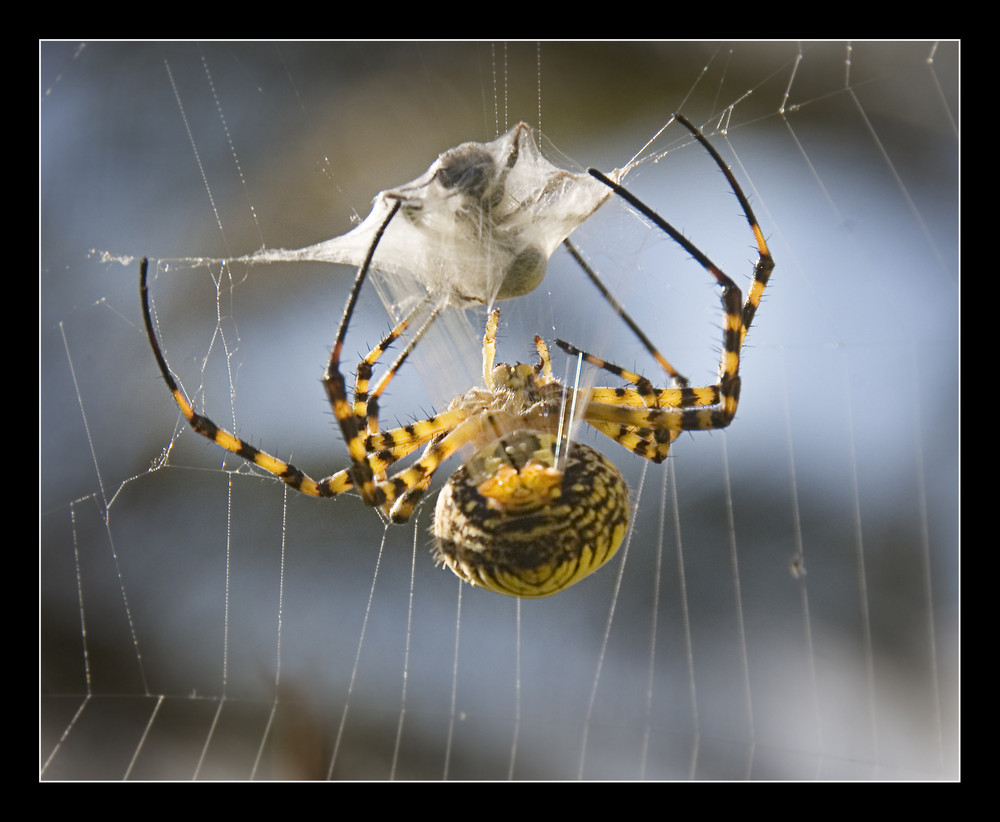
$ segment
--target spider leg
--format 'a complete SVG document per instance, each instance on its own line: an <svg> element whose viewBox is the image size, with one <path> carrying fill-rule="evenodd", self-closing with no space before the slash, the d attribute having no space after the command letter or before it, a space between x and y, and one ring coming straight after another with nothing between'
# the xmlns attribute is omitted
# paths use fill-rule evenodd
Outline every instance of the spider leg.
<svg viewBox="0 0 1000 822"><path fill-rule="evenodd" d="M379 431L378 412L378 399L410 353L425 331L437 316L439 310L435 311L390 368L386 375L381 379L374 390L369 391L369 384L376 364L391 345L405 333L415 317L424 306L426 301L421 301L412 311L389 332L385 338L362 359L356 370L353 413L358 419L359 425L364 424L368 434L375 434Z"/></svg>
<svg viewBox="0 0 1000 822"><path fill-rule="evenodd" d="M769 250L761 229L749 201L738 182L716 149L704 136L701 131L682 115L676 112L675 118L691 132L698 141L709 153L727 179L734 194L754 235L758 251L758 260L755 264L752 284L748 292L742 312L741 346L752 323L775 264Z"/></svg>
<svg viewBox="0 0 1000 822"><path fill-rule="evenodd" d="M377 247L388 225L401 207L401 201L397 200L376 233L356 277L342 317L323 381L333 413L340 426L351 462L351 468L347 469L353 484L367 504L376 506L376 472L371 465L365 443L369 423L367 411L360 415L354 410L360 405L356 396L354 406L348 400L345 380L340 370L340 364L347 330ZM356 381L366 387L371 374L371 365L363 361ZM366 408L367 398L360 400L361 406Z"/></svg>
<svg viewBox="0 0 1000 822"><path fill-rule="evenodd" d="M737 411L740 388L739 366L741 350L773 268L774 263L754 213L740 185L715 149L695 126L678 113L675 118L686 127L710 154L727 179L753 232L758 250L758 259L754 267L753 280L744 303L742 293L735 283L699 249L670 224L630 192L595 169L588 172L610 188L669 235L713 276L722 288L721 299L724 314L722 350L718 382L712 386L692 387L669 365L573 247L567 243L570 252L641 342L674 380L675 388L658 389L646 378L583 351L561 340L555 342L564 350L631 383L632 388L595 388L590 391L584 417L595 428L641 456L658 462L665 458L671 444L682 430L702 430L726 427Z"/></svg>
<svg viewBox="0 0 1000 822"><path fill-rule="evenodd" d="M666 457L670 446L682 430L701 430L725 427L732 421L737 408L740 388L739 365L742 320L741 293L732 282L723 287L722 300L725 315L722 352L718 383L712 386L657 389L644 377L589 354L564 341L556 340L558 345L572 355L580 356L590 363L618 376L633 384L634 388L599 387L590 390L582 418L598 430L644 458L660 463Z"/></svg>
<svg viewBox="0 0 1000 822"><path fill-rule="evenodd" d="M725 317L723 327L723 346L718 387L720 394L720 401L727 410L730 418L735 414L739 390L739 356L746 330L743 321L742 293L733 281L702 252L670 224L635 196L594 169L589 172L610 187L620 196L651 220L677 242L711 274L722 288L721 298Z"/></svg>
<svg viewBox="0 0 1000 822"><path fill-rule="evenodd" d="M571 255L612 308L628 326L650 354L672 378L676 386L682 387L688 385L688 380L671 365L613 295L597 274L567 237L563 243Z"/></svg>
<svg viewBox="0 0 1000 822"><path fill-rule="evenodd" d="M690 407L714 405L719 402L719 386L694 387L674 387L662 389L655 388L649 379L635 372L629 371L613 363L588 353L565 341L556 339L555 343L572 356L580 356L587 362L608 372L632 384L635 388L593 388L590 392L590 399L597 401L637 407Z"/></svg>
<svg viewBox="0 0 1000 822"><path fill-rule="evenodd" d="M594 402L586 405L584 419L606 434L608 423L618 425L618 431L607 434L617 441L621 441L621 436L637 431L648 448L643 452L633 449L637 454L658 463L666 456L670 445L682 430L710 430L723 428L729 425L733 417L730 404L735 407L739 394L731 397L724 396L721 406L702 408L641 408ZM604 425L594 425L595 421Z"/></svg>
<svg viewBox="0 0 1000 822"><path fill-rule="evenodd" d="M373 483L373 504L389 514L390 521L398 523L408 520L430 483L435 471L464 445L477 439L493 425L491 413L467 417L451 430L430 441L422 457L410 466L393 475L383 482Z"/></svg>
<svg viewBox="0 0 1000 822"><path fill-rule="evenodd" d="M432 469L417 483L403 492L390 504L380 509L385 514L390 522L400 523L409 520L430 484L436 469ZM432 438L427 444L424 453L421 458L427 457L430 452L448 433L450 429L445 429ZM380 482L385 482L388 477L383 476ZM460 415L463 419L465 415Z"/></svg>
<svg viewBox="0 0 1000 822"><path fill-rule="evenodd" d="M398 338L415 315L419 312L427 300L415 307L411 314L392 330L379 346L362 360L356 372L354 400L354 413L366 434L365 441L366 459L373 467L375 481L386 480L385 470L380 471L374 468L372 454L379 447L373 444L380 430L378 414L379 408L379 398L422 337L441 311L441 306L436 307L393 364L373 390L369 391L369 383L373 369L381 355L394 340ZM399 455L384 461L387 465L410 452L406 450ZM417 444L426 441L427 437L423 437ZM385 459L381 453L376 457Z"/></svg>
<svg viewBox="0 0 1000 822"><path fill-rule="evenodd" d="M667 429L656 430L626 425L602 422L595 420L588 420L588 424L623 447L639 456L657 463L662 462L668 454L670 444L679 436L679 431L671 431ZM662 438L665 430L667 434L667 439L663 442L657 441L657 436Z"/></svg>
<svg viewBox="0 0 1000 822"><path fill-rule="evenodd" d="M483 342L483 385L491 391L494 387L492 372L495 364L496 344L496 337L499 321L500 313L498 309L494 309L489 315L487 321Z"/></svg>
<svg viewBox="0 0 1000 822"><path fill-rule="evenodd" d="M258 466L303 494L316 497L332 497L354 488L352 469L345 469L317 481L290 463L250 445L232 433L220 427L207 417L197 413L169 370L154 330L148 296L148 259L143 259L140 264L140 287L146 331L161 374L183 415L195 432L211 440L224 449ZM392 464L454 428L466 416L458 412L447 412L384 432L375 431L362 438L366 451L364 462L373 475L384 476ZM403 333L405 326L393 329L364 361L374 364L389 345ZM392 373L400 367L402 356L393 366ZM373 393L377 395L385 388L382 384ZM364 420L368 411L362 410L359 417Z"/></svg>
<svg viewBox="0 0 1000 822"><path fill-rule="evenodd" d="M732 172L713 145L704 136L701 131L681 114L674 114L675 118L690 131L699 143L706 149L726 178L739 203L754 236L758 251L758 259L754 268L753 280L741 312L739 343L741 347L754 318L774 266L774 262L761 229L749 201ZM591 175L606 185L653 222L670 236L716 278L717 282L725 288L734 283L705 254L648 206L623 187L595 169L588 169Z"/></svg>
<svg viewBox="0 0 1000 822"><path fill-rule="evenodd" d="M352 467L317 481L294 466L245 442L234 434L220 427L207 417L196 413L187 398L174 379L167 365L153 327L148 294L148 259L142 258L140 265L140 289L145 329L160 371L176 403L192 428L221 447L260 467L279 478L291 487L309 496L331 497L358 486L357 476L372 478L382 464L377 456L371 459L364 449L365 437L360 434L361 426L346 398L343 379L338 367L347 327L379 241L401 205L397 202L379 228L355 279L324 380L336 418L340 421L352 460ZM403 327L395 329L372 354L375 360L405 329L405 319ZM418 441L410 450L420 446Z"/></svg>
<svg viewBox="0 0 1000 822"><path fill-rule="evenodd" d="M389 521L398 523L408 520L428 487L437 469L461 447L487 433L490 437L501 436L494 413L477 413L474 406L453 408L443 413L392 432L368 438L365 446L378 458L383 457L379 447L399 450L401 455L412 452L420 444L427 443L424 453L413 465L388 478L383 476L374 485L374 504L388 516ZM488 315L483 341L483 376L485 389L491 393L496 388L493 376L496 348L496 341L500 312L497 308ZM545 343L536 337L540 360L538 368L545 376L551 376L551 365Z"/></svg>
<svg viewBox="0 0 1000 822"><path fill-rule="evenodd" d="M276 476L292 488L306 495L317 497L330 497L348 490L354 486L348 472L341 472L318 482L294 466L245 442L234 434L220 427L207 417L196 413L187 397L172 376L155 333L150 309L147 278L148 260L144 257L140 263L140 289L144 323L148 338L161 374L182 414L195 432L211 440L224 449Z"/></svg>
<svg viewBox="0 0 1000 822"><path fill-rule="evenodd" d="M368 391L373 367L386 348L405 331L405 325L392 332L358 367L353 408L348 402L344 378L339 367L346 332L377 245L388 224L400 207L397 202L375 236L365 261L359 270L343 315L327 369L323 379L334 414L340 424L352 464L346 472L366 503L381 510L391 522L403 522L409 519L438 467L460 447L480 433L480 427L467 425L468 412L460 410L451 411L383 433L378 432L378 399L398 370L441 311L442 306L437 306L373 391ZM499 312L494 311L488 320L483 346L484 381L486 386L492 386L492 370ZM421 458L411 466L391 476L387 476L389 466L426 442L427 447ZM419 306L403 322L411 320Z"/></svg>

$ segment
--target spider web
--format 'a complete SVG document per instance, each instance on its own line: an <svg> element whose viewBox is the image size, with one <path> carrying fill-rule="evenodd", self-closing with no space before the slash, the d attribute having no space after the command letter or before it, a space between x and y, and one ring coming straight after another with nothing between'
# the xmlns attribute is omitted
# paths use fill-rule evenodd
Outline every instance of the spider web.
<svg viewBox="0 0 1000 822"><path fill-rule="evenodd" d="M40 776L45 779L335 778L350 779L953 779L958 777L958 43L226 44L42 43L40 59ZM141 330L137 257L178 259L152 283L167 359L199 411L318 477L347 463L319 381L354 271L323 264L256 266L217 263L265 248L300 248L349 230L377 191L417 177L446 147L493 138L521 119L539 129L556 164L621 168L680 110L703 127L747 189L778 265L745 351L741 408L730 430L681 437L664 467L647 465L589 431L579 435L613 457L630 481L637 514L621 560L556 598L522 603L462 586L428 559L429 505L408 526L387 528L353 496L317 502L289 492L188 430L166 393ZM667 357L695 382L710 382L718 363L720 306L710 278L669 241L612 201L573 237ZM673 124L648 149L627 183L745 287L755 252L734 198L705 153ZM655 365L560 251L536 293L504 304L498 360L529 360L533 334L562 337L655 379ZM444 369L478 373L481 315L470 313L468 327L443 323L436 344L421 345L382 403L385 424L422 417L448 399L437 386ZM390 325L373 289L365 293L346 350L364 353Z"/></svg>

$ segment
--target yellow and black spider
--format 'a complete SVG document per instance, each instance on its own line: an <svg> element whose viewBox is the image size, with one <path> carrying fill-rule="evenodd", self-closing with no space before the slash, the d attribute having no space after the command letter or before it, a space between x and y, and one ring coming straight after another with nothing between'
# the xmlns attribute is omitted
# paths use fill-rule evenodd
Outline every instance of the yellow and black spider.
<svg viewBox="0 0 1000 822"><path fill-rule="evenodd" d="M369 386L374 368L389 346L404 334L421 305L399 323L358 365L351 403L339 365L347 329L381 235L401 207L397 201L380 227L354 282L323 381L349 452L350 466L317 482L287 462L255 448L196 412L171 375L154 332L149 305L146 258L140 264L140 288L145 326L159 369L181 411L194 430L309 496L332 497L352 489L394 523L408 520L441 464L468 444L473 454L448 480L438 498L434 515L435 559L469 583L509 596L544 597L564 590L599 568L615 554L625 535L629 519L628 488L610 459L568 436L573 418L581 419L626 448L653 462L662 462L681 431L727 427L736 413L740 389L740 352L774 264L747 198L720 156L694 125L676 115L711 155L730 183L755 237L759 255L745 303L740 289L710 259L641 201L596 170L589 172L665 231L713 276L722 289L723 343L717 383L695 388L666 360L611 295L567 239L568 250L673 382L670 388L656 388L649 380L556 339L559 348L623 379L625 387L571 388L553 377L548 347L536 336L538 364L494 364L499 311L489 314L483 342L483 385L454 398L445 412L392 430L379 430L378 399L441 309L435 309L375 387ZM423 454L409 466L389 475L392 465L423 447Z"/></svg>

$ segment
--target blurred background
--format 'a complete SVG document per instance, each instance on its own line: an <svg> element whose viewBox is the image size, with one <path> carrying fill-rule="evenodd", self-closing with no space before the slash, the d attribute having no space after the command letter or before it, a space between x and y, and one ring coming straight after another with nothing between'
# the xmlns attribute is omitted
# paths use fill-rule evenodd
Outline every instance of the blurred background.
<svg viewBox="0 0 1000 822"><path fill-rule="evenodd" d="M40 44L40 778L47 779L951 779L958 778L958 43L96 43ZM355 271L330 264L222 264L262 248L299 248L343 233L368 213L375 193L418 177L443 150L530 122L553 163L574 170L621 167L639 156L625 183L745 287L757 252L727 181L671 114L677 110L702 127L748 192L777 265L745 350L741 410L729 430L681 436L664 466L650 466L589 429L578 435L613 458L628 478L636 514L620 560L554 599L521 602L462 586L429 558L431 497L410 525L387 528L354 496L318 501L296 495L189 430L165 390L141 327L137 259L153 258L153 302L168 362L197 407L245 438L320 478L346 465L346 453L319 382ZM721 309L711 278L663 235L611 200L573 238L670 361L697 383L711 383L718 366ZM560 250L537 292L504 305L498 360L531 361L534 335L564 338L663 384L655 364ZM454 391L445 375L478 373L484 311L443 322L382 399L384 424L403 423L443 408ZM393 323L372 287L365 292L347 344L349 363L375 345Z"/></svg>

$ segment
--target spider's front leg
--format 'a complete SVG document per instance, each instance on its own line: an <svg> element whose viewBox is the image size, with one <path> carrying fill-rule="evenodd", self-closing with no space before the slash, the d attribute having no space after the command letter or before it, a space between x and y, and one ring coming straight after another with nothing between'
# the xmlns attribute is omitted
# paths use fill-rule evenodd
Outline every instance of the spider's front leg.
<svg viewBox="0 0 1000 822"><path fill-rule="evenodd" d="M396 495L387 479L388 468L395 462L408 455L446 429L447 424L437 417L384 432L380 432L378 400L423 335L440 313L440 307L433 310L425 322L374 388L369 388L374 368L390 346L406 332L415 317L425 306L421 303L389 332L357 365L352 404L348 401L345 383L337 362L332 356L324 380L334 413L340 425L352 465L344 471L367 504L379 508L395 522L389 507Z"/></svg>
<svg viewBox="0 0 1000 822"><path fill-rule="evenodd" d="M352 466L329 479L336 480L346 477L367 504L378 509L389 521L402 522L409 518L439 461L434 463L432 446L459 422L450 412L385 432L379 432L378 405L380 397L422 337L437 318L444 305L436 306L387 372L373 389L369 390L374 367L391 344L402 336L420 312L426 309L427 301L422 301L360 362L356 371L353 403L348 400L346 382L340 369L341 357L348 327L378 244L386 228L401 206L397 201L377 232L356 278L342 318L323 380L334 416L338 420ZM425 456L410 468L391 477L387 476L389 467L427 442L431 443Z"/></svg>
<svg viewBox="0 0 1000 822"><path fill-rule="evenodd" d="M369 363L374 364L376 351L363 361L359 368L355 396L355 416L359 422L365 418L368 432L364 442L367 465L375 470L369 486L373 502L390 522L401 523L409 519L429 486L435 472L457 449L479 434L479 424L467 423L471 411L458 398L445 412L391 431L379 433L377 415L372 409L385 387L436 315L436 310L369 397L367 390L370 374ZM499 310L490 313L483 340L483 362L484 384L492 392L496 333L499 320ZM387 478L387 469L393 462L411 453L426 442L425 452L415 464ZM377 350L383 351L391 341L387 338Z"/></svg>
<svg viewBox="0 0 1000 822"><path fill-rule="evenodd" d="M727 427L737 411L741 383L739 371L742 336L742 295L738 287L722 274L725 281L721 297L724 313L723 347L719 371L719 380L714 386L655 388L647 378L588 353L562 340L555 341L563 350L629 382L632 387L598 387L590 390L583 416L589 424L638 455L655 462L662 462L668 454L670 446L683 430L703 430Z"/></svg>
<svg viewBox="0 0 1000 822"><path fill-rule="evenodd" d="M348 328L362 288L372 264L376 250L389 224L401 208L402 202L397 199L376 232L357 274L340 322L323 381L333 413L339 424L352 466L334 477L346 475L368 505L381 507L385 500L380 500L375 475L383 476L386 467L408 451L396 455L389 449L384 463L380 466L378 454L373 454L368 441L368 431L378 432L377 395L372 399L370 412L367 387L375 364L390 344L404 332L413 317L412 312L392 330L386 338L362 360L357 369L353 405L348 399L345 380L340 370L340 363ZM382 390L413 347L411 342L381 384ZM421 334L437 315L433 314Z"/></svg>
<svg viewBox="0 0 1000 822"><path fill-rule="evenodd" d="M280 479L290 487L299 492L314 497L331 497L353 488L352 480L345 471L317 481L293 465L253 446L234 434L218 426L208 417L197 413L183 390L174 378L167 364L154 328L149 297L148 274L148 258L142 258L140 265L140 293L144 325L151 348L162 377L182 414L195 432L211 440L220 447L259 467Z"/></svg>
<svg viewBox="0 0 1000 822"><path fill-rule="evenodd" d="M678 113L675 118L690 131L726 177L753 233L759 254L745 302L738 286L698 248L648 206L616 182L594 169L589 172L665 232L713 276L722 289L721 298L724 315L722 352L717 384L692 388L663 357L571 245L567 242L570 252L626 324L674 382L674 388L656 389L648 379L589 354L563 341L556 341L564 350L626 380L633 388L592 388L586 419L596 428L645 458L660 462L666 457L670 445L682 430L704 430L724 427L730 424L737 410L741 384L739 372L741 349L774 267L774 261L747 197L725 162L697 127Z"/></svg>

